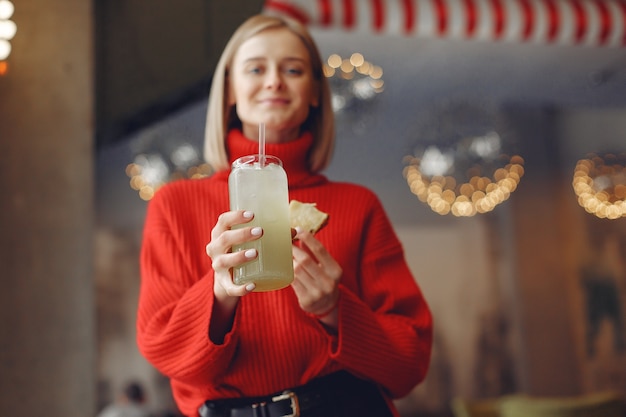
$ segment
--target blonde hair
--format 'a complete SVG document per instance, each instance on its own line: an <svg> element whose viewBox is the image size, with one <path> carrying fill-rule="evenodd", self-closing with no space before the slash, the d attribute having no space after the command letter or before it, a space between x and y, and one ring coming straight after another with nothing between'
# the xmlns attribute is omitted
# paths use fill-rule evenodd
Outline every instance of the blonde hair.
<svg viewBox="0 0 626 417"><path fill-rule="evenodd" d="M334 115L332 109L329 83L323 73L323 66L321 56L315 43L308 31L302 24L290 18L262 15L257 15L248 19L234 32L226 46L217 64L212 81L208 104L205 133L204 152L204 159L216 170L229 169L229 161L225 145L225 141L228 130L241 124L233 107L228 105L227 98L227 75L230 69L235 54L242 43L266 29L286 28L299 37L306 47L310 55L314 80L318 83L318 106L310 108L309 117L302 126L311 131L314 140L309 155L309 169L313 172L321 171L329 165L332 154L334 143Z"/></svg>

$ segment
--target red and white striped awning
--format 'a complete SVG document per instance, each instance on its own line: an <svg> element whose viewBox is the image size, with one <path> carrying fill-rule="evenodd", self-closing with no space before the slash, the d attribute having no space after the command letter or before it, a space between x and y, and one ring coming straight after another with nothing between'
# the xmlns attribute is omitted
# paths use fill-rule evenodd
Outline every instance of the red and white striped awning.
<svg viewBox="0 0 626 417"><path fill-rule="evenodd" d="M408 36L526 42L553 44L626 47L626 0L265 0L264 13L289 15L309 25L348 30Z"/></svg>

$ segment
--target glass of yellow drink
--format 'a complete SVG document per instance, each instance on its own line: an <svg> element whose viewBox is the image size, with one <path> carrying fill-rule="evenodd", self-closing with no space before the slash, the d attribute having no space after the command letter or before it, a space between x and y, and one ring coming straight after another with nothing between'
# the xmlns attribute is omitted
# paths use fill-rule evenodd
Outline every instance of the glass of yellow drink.
<svg viewBox="0 0 626 417"><path fill-rule="evenodd" d="M234 161L229 178L230 210L246 210L254 212L254 219L250 222L235 227L259 226L263 228L263 236L257 240L234 246L233 251L247 250L253 248L257 250L258 258L233 268L233 281L240 286L254 281L256 285L255 291L269 291L284 288L293 281L293 271L291 229L288 210L289 200L286 174L279 158L269 155L248 155Z"/></svg>

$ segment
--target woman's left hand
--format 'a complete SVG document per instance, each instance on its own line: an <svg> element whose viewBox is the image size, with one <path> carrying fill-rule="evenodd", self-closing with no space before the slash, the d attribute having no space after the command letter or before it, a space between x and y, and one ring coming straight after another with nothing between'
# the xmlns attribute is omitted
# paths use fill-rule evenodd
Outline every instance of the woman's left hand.
<svg viewBox="0 0 626 417"><path fill-rule="evenodd" d="M306 312L319 318L319 320L332 327L337 327L337 307L339 296L339 289L338 285L343 272L341 267L320 242L310 232L302 231L297 234L300 245L293 245L294 270L294 280L291 285L298 299L301 308Z"/></svg>

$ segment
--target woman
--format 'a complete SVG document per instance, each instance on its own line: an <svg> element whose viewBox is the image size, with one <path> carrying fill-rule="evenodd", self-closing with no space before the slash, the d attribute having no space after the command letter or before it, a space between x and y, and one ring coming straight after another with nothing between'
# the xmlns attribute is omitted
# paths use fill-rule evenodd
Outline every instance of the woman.
<svg viewBox="0 0 626 417"><path fill-rule="evenodd" d="M295 21L266 16L254 16L242 24L229 41L216 68L209 101L204 155L217 172L209 179L172 182L160 190L151 201L146 218L141 259L142 281L138 313L138 344L143 355L171 381L174 396L181 411L187 416L337 416L398 415L391 400L406 395L426 374L430 357L432 321L429 309L405 262L402 248L378 199L372 192L358 185L331 182L319 173L330 161L334 131L330 95L319 52L307 30ZM266 153L280 157L288 176L290 199L317 203L318 208L330 214L330 223L315 235L299 230L293 248L294 282L282 291L254 292L254 284L238 286L232 282L232 268L259 256L255 251L233 252L231 246L262 237L263 231L255 227L232 228L250 221L255 213L229 210L228 187L229 164L240 156L258 153L258 124L265 123Z"/></svg>

